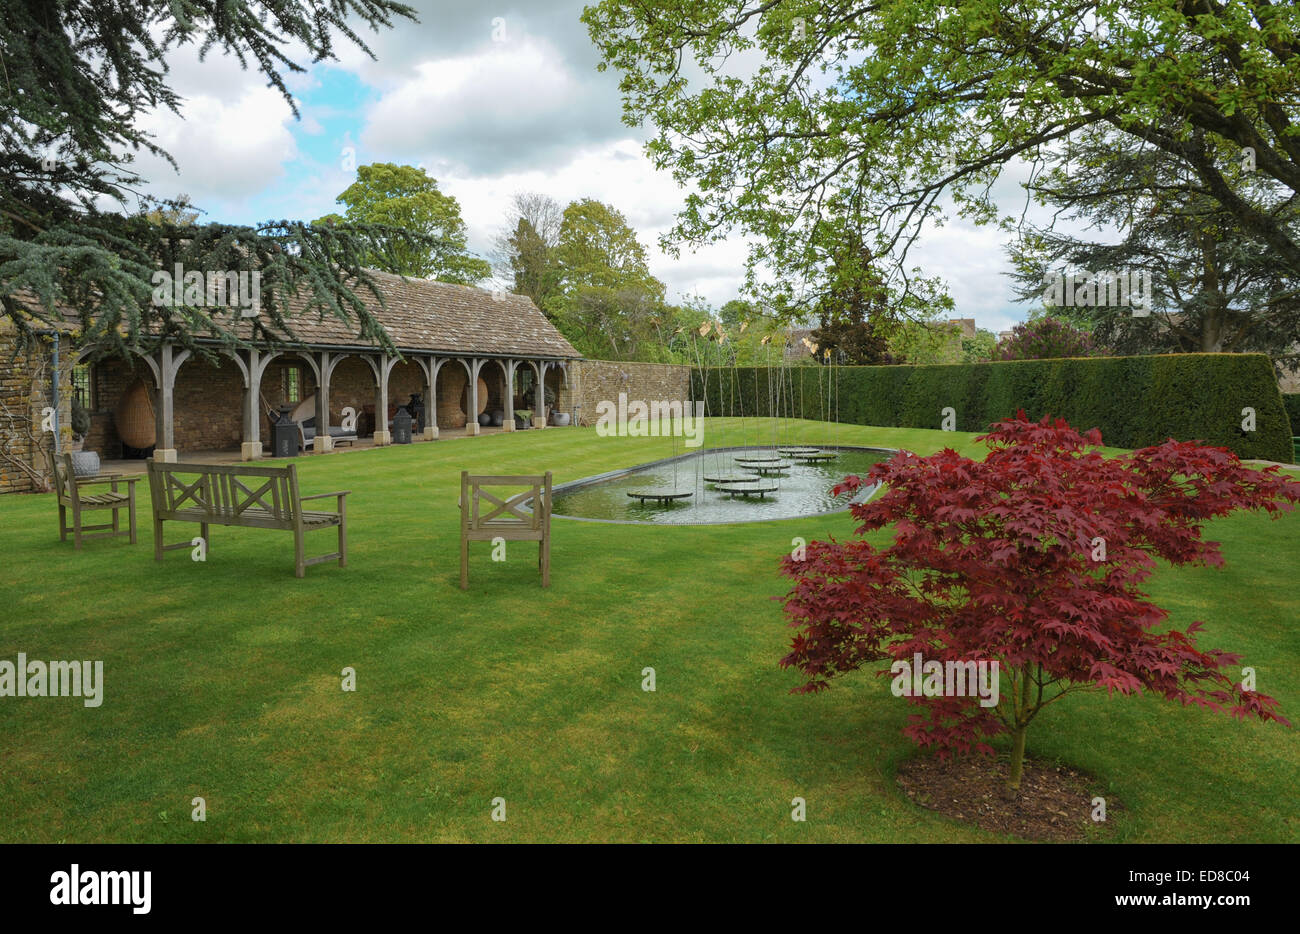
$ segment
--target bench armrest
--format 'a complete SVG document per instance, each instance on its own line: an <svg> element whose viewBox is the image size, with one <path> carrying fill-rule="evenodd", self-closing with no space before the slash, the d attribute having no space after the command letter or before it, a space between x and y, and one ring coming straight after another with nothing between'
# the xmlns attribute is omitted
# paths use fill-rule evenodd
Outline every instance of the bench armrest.
<svg viewBox="0 0 1300 934"><path fill-rule="evenodd" d="M140 476L127 476L120 474L115 474L111 475L103 475L92 478L76 480L78 487L88 486L92 484L107 483L117 483L124 482L129 484L133 484L139 480Z"/></svg>
<svg viewBox="0 0 1300 934"><path fill-rule="evenodd" d="M353 491L338 491L299 497L299 503L317 499L334 497L338 499L336 507L341 513L344 507L344 498Z"/></svg>

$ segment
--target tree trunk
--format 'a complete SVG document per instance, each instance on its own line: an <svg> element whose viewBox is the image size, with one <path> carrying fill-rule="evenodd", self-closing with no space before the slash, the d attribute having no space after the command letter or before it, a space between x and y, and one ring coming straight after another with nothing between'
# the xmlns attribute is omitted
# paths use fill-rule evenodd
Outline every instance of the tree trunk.
<svg viewBox="0 0 1300 934"><path fill-rule="evenodd" d="M1007 785L1007 797L1014 798L1018 795L1022 777L1027 729L1028 724L1019 724L1014 734L1014 740L1011 755Z"/></svg>
<svg viewBox="0 0 1300 934"><path fill-rule="evenodd" d="M1008 777L1005 790L1007 799L1013 799L1018 796L1023 772L1023 765L1028 724L1031 718L1030 686L1032 681L1030 666L1027 662L1018 674L1018 685L1013 684L1014 693L1015 725Z"/></svg>
<svg viewBox="0 0 1300 934"><path fill-rule="evenodd" d="M1201 251L1203 259L1202 288L1208 300L1203 314L1200 347L1201 352L1212 353L1222 352L1223 347L1223 334L1227 313L1227 297L1223 293L1221 286L1219 262L1215 243L1208 233L1202 233Z"/></svg>

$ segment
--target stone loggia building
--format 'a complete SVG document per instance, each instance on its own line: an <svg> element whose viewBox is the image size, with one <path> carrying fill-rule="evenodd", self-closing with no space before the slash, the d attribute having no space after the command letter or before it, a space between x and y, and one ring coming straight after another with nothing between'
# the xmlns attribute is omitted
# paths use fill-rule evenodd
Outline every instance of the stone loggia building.
<svg viewBox="0 0 1300 934"><path fill-rule="evenodd" d="M322 451L331 448L328 427L340 425L345 407L356 412L358 432L380 445L391 443L388 420L412 394L421 394L427 414L423 439L435 440L443 428L478 434L478 412L503 413L503 429L512 430L516 407L532 409L536 427L545 424L548 394L559 412L572 410L578 353L526 296L375 272L386 302L370 306L399 352L395 355L359 341L352 327L335 318L304 315L289 318L300 343L289 349L223 349L213 342L211 360L166 343L147 356L95 360L96 347L80 344L72 327L44 333L33 353L16 354L12 325L0 325L0 492L41 490L46 469L44 451L68 446L74 393L91 413L91 429L83 444L106 459L122 458L125 449L114 419L121 396L137 384L145 386L154 412L154 459L172 461L186 451L237 451L243 460L259 459L269 447L270 412L315 398L316 442Z"/></svg>

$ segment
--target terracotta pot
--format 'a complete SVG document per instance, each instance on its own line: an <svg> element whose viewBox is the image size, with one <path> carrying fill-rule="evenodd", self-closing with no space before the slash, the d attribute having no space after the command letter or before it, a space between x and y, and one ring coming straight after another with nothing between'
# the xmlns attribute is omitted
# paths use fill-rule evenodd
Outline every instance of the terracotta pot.
<svg viewBox="0 0 1300 934"><path fill-rule="evenodd" d="M146 449L156 444L156 425L151 391L143 380L137 380L122 394L115 411L115 427L122 442L129 447L140 449Z"/></svg>

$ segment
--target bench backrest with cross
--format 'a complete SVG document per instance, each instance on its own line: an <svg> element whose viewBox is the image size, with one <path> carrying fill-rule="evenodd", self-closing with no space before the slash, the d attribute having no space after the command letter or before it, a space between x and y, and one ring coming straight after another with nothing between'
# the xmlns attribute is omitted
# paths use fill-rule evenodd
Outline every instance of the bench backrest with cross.
<svg viewBox="0 0 1300 934"><path fill-rule="evenodd" d="M222 525L232 525L292 530L301 519L301 507L295 465L272 467L170 463L149 461L148 468L154 515L159 520L178 519Z"/></svg>
<svg viewBox="0 0 1300 934"><path fill-rule="evenodd" d="M468 540L490 541L495 538L518 541L540 541L549 530L552 476L549 471L543 475L472 475L463 470L461 480L462 535ZM528 487L521 492L510 495L491 492L494 487ZM533 506L526 511L525 504L530 502Z"/></svg>
<svg viewBox="0 0 1300 934"><path fill-rule="evenodd" d="M552 475L549 471L542 475L472 475L462 470L460 503L461 521L460 557L461 563L461 589L468 588L469 556L469 541L538 541L538 563L544 587L549 586L550 554L550 522L552 503ZM517 493L492 492L492 488L524 488ZM529 502L532 508L524 509Z"/></svg>

